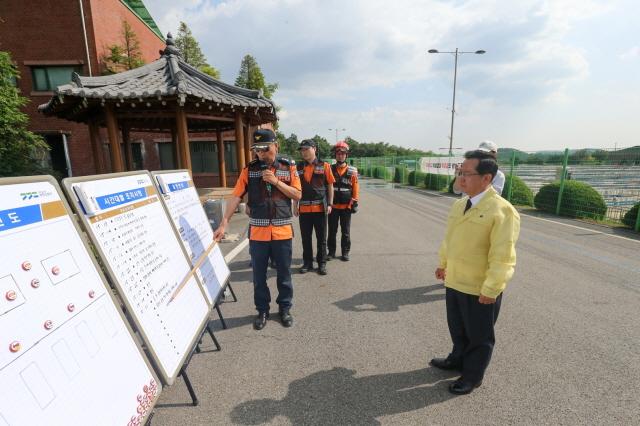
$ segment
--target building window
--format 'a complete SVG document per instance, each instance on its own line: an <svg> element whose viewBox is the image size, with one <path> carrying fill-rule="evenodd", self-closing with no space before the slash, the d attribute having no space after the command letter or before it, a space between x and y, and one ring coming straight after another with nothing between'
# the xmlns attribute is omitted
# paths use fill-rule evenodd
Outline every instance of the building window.
<svg viewBox="0 0 640 426"><path fill-rule="evenodd" d="M136 170L142 170L143 168L144 161L143 160L142 143L132 143L131 146L132 151L133 169Z"/></svg>
<svg viewBox="0 0 640 426"><path fill-rule="evenodd" d="M238 167L236 151L236 141L227 141L224 143L225 147L225 167L227 172L238 172Z"/></svg>
<svg viewBox="0 0 640 426"><path fill-rule="evenodd" d="M69 176L69 171L67 161L67 155L63 135L59 134L43 134L42 136L49 148L47 151L45 151L40 159L40 163L43 168L52 170L54 175L59 178L64 178Z"/></svg>
<svg viewBox="0 0 640 426"><path fill-rule="evenodd" d="M217 155L217 145L212 142L190 142L190 149L192 169L192 173L218 173L219 171Z"/></svg>
<svg viewBox="0 0 640 426"><path fill-rule="evenodd" d="M159 143L157 144L159 152L160 165L162 170L172 170L177 168L173 153L173 143Z"/></svg>
<svg viewBox="0 0 640 426"><path fill-rule="evenodd" d="M33 80L34 91L52 91L56 88L61 85L67 84L71 82L72 73L76 72L80 73L83 69L79 66L39 66L31 68Z"/></svg>
<svg viewBox="0 0 640 426"><path fill-rule="evenodd" d="M212 173L219 174L219 169L217 144L213 142L190 142L190 149L192 168L193 173ZM162 170L170 170L178 167L173 157L173 143L157 143ZM238 172L235 141L225 141L225 164L226 172Z"/></svg>

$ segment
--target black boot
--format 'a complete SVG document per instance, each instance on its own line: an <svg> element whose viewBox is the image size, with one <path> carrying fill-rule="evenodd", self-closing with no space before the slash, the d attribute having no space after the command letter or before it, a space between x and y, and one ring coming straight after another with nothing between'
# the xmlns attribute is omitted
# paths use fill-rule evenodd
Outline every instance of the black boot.
<svg viewBox="0 0 640 426"><path fill-rule="evenodd" d="M335 252L329 252L326 258L327 261L329 261L336 258Z"/></svg>
<svg viewBox="0 0 640 426"><path fill-rule="evenodd" d="M320 275L327 275L327 271L326 266L325 264L320 264L318 267L317 273Z"/></svg>
<svg viewBox="0 0 640 426"><path fill-rule="evenodd" d="M350 260L349 255L349 253L347 252L342 254L341 259L342 261L346 261L345 262Z"/></svg>
<svg viewBox="0 0 640 426"><path fill-rule="evenodd" d="M254 329L259 330L263 329L266 326L267 320L269 317L269 313L267 312L259 312L255 320L254 321Z"/></svg>
<svg viewBox="0 0 640 426"><path fill-rule="evenodd" d="M313 264L307 264L305 263L299 270L300 274L304 274L308 272L313 270Z"/></svg>
<svg viewBox="0 0 640 426"><path fill-rule="evenodd" d="M282 309L284 310L280 310L279 314L281 321L282 325L287 328L291 327L293 324L293 318L288 309Z"/></svg>

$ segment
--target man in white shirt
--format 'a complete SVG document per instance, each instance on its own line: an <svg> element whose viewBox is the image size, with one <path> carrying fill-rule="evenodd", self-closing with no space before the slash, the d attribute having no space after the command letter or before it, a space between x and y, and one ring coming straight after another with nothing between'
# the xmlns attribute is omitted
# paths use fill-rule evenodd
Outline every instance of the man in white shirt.
<svg viewBox="0 0 640 426"><path fill-rule="evenodd" d="M505 176L502 171L498 170L497 173L492 181L492 185L498 194L502 195L503 190L505 183ZM498 147L494 142L490 141L483 141L478 145L478 150L490 153L497 159L497 153ZM459 186L457 181L454 181L453 189L454 193L459 195L463 193L462 189Z"/></svg>

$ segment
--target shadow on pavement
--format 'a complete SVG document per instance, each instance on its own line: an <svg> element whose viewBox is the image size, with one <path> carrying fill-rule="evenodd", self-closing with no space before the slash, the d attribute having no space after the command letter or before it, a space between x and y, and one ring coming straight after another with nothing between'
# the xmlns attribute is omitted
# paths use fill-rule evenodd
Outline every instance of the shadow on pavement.
<svg viewBox="0 0 640 426"><path fill-rule="evenodd" d="M231 329L241 327L247 325L252 324L256 316L257 312L246 316L229 318L225 317L225 322L227 326L227 329Z"/></svg>
<svg viewBox="0 0 640 426"><path fill-rule="evenodd" d="M285 416L295 425L335 425L339 424L358 425L379 425L378 417L421 409L452 398L445 385L437 385L441 381L451 379L455 375L429 368L399 373L382 374L358 378L354 376L357 371L344 368L334 368L330 370L320 371L290 383L287 395L282 400L266 399L248 401L235 406L231 413L231 419L234 424L255 425L270 421L277 416Z"/></svg>
<svg viewBox="0 0 640 426"><path fill-rule="evenodd" d="M253 282L253 271L249 260L233 261L228 265L232 274L230 278L232 282ZM299 274L298 270L302 264L302 258L293 258L291 265L291 275ZM273 278L277 276L277 271L269 265L267 272L267 279Z"/></svg>
<svg viewBox="0 0 640 426"><path fill-rule="evenodd" d="M349 311L362 312L366 311L383 312L394 312L399 311L400 306L407 305L413 305L437 301L445 299L444 287L442 283L428 286L424 286L410 289L399 289L387 291L368 291L359 293L349 298L333 303L342 310ZM442 292L431 293L440 290Z"/></svg>

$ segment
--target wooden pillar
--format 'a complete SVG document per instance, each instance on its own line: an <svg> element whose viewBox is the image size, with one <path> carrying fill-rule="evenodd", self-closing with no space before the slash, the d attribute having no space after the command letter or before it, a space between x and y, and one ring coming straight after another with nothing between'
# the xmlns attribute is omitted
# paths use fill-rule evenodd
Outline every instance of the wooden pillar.
<svg viewBox="0 0 640 426"><path fill-rule="evenodd" d="M173 163L172 168L175 169L181 168L180 167L181 162L180 157L180 153L178 148L178 144L176 127L172 125L171 132L172 145Z"/></svg>
<svg viewBox="0 0 640 426"><path fill-rule="evenodd" d="M189 170L191 173L191 162L189 144L187 118L183 107L178 106L176 113L176 128L178 145L177 149L180 159L179 168Z"/></svg>
<svg viewBox="0 0 640 426"><path fill-rule="evenodd" d="M132 150L130 138L130 132L128 127L122 126L122 136L124 152L126 169L130 171L134 169L133 160Z"/></svg>
<svg viewBox="0 0 640 426"><path fill-rule="evenodd" d="M107 104L105 107L105 118L107 130L110 149L111 165L112 172L116 173L124 171L124 168L118 136L118 128L117 119L111 105Z"/></svg>
<svg viewBox="0 0 640 426"><path fill-rule="evenodd" d="M223 138L222 131L218 130L216 133L217 137L218 158L219 170L219 182L221 187L226 187L227 185L226 169L225 160L225 150Z"/></svg>
<svg viewBox="0 0 640 426"><path fill-rule="evenodd" d="M251 128L252 127L247 124L244 128L244 140L245 152L246 164L249 164L253 159L253 155L251 149L251 145L252 137Z"/></svg>
<svg viewBox="0 0 640 426"><path fill-rule="evenodd" d="M240 172L245 166L245 158L244 140L243 123L242 116L240 111L236 111L235 118L235 131L237 156L238 168Z"/></svg>
<svg viewBox="0 0 640 426"><path fill-rule="evenodd" d="M95 170L96 174L101 174L105 172L104 155L103 157L102 140L101 142L99 127L97 121L94 119L89 122L89 130L91 146Z"/></svg>

